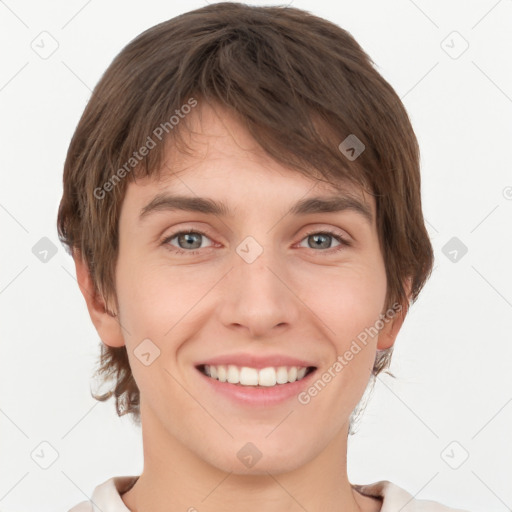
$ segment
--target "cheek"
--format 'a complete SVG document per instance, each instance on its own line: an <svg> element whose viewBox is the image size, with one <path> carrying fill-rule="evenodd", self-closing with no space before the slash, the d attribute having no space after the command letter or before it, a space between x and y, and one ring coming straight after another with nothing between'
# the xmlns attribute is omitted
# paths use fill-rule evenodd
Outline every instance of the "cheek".
<svg viewBox="0 0 512 512"><path fill-rule="evenodd" d="M171 329L176 322L207 292L207 283L203 283L192 273L182 267L171 269L167 266L150 263L127 265L120 262L117 273L120 314L126 323L128 330L132 330L146 336L152 335L160 338Z"/></svg>
<svg viewBox="0 0 512 512"><path fill-rule="evenodd" d="M344 421L359 401L368 383L375 362L375 352L378 336L377 322L383 309L386 291L386 280L384 267L355 266L339 269L332 275L316 281L315 287L311 288L311 282L308 289L313 290L306 302L321 321L326 340L330 343L331 349L322 372L316 377L324 382L326 391L322 391L322 398L317 401L315 406L319 416L332 415L332 411L337 411L339 421Z"/></svg>
<svg viewBox="0 0 512 512"><path fill-rule="evenodd" d="M130 260L126 257L123 262L120 258L116 274L120 321L124 328L124 338L133 375L141 393L150 402L156 397L160 397L163 389L173 391L176 396L180 396L178 387L174 388L175 382L168 372L172 367L179 345L173 342L183 323L182 319L192 307L188 303L196 297L194 291L182 281L179 271L172 272L135 258ZM170 414L180 412L172 410L178 404L173 402L168 404ZM144 354L149 354L145 361ZM187 404L181 404L182 409Z"/></svg>
<svg viewBox="0 0 512 512"><path fill-rule="evenodd" d="M313 313L321 320L325 327L329 338L336 341L341 347L367 327L374 325L383 309L386 291L386 278L384 268L356 265L352 265L338 268L328 273L318 273L309 276L303 275L301 281L301 291L300 296Z"/></svg>

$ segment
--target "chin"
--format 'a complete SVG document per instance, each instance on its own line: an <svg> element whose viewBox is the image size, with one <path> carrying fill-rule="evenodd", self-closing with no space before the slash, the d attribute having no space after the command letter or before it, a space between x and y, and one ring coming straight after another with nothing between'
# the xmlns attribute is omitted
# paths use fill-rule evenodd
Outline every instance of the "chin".
<svg viewBox="0 0 512 512"><path fill-rule="evenodd" d="M232 448L216 455L214 450L208 451L208 455L203 460L222 471L239 475L262 475L286 473L293 471L307 463L309 459L314 458L314 454L309 454L300 445L287 443L287 450L283 448L283 444L270 443L262 437L261 442L257 440L244 442L232 441Z"/></svg>

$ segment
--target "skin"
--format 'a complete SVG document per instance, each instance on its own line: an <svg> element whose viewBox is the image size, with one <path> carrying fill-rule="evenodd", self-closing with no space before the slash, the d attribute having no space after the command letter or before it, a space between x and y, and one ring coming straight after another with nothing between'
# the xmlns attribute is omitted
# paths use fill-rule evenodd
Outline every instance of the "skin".
<svg viewBox="0 0 512 512"><path fill-rule="evenodd" d="M85 263L75 254L77 277L93 322L104 344L114 347L126 345L133 374L141 393L144 470L132 489L121 496L130 511L184 511L194 507L201 512L244 510L250 512L378 511L382 506L380 500L363 496L351 487L346 470L348 419L367 386L377 349L392 347L403 321L404 313L387 324L307 406L293 398L284 404L262 408L240 407L212 390L193 365L221 353L246 352L257 354L279 353L314 361L321 376L365 328L373 326L385 309L386 275L375 223L375 198L347 184L344 188L370 205L374 218L372 225L354 210L298 216L286 215L293 203L306 197L335 195L337 188L306 177L271 160L230 113L203 104L186 118L195 133L187 140L195 152L187 156L170 144L166 150L166 165L161 180L145 179L128 184L119 222L119 253L116 267L117 317L107 314L104 300L96 293ZM140 211L157 194L164 191L225 201L237 214L234 218L183 211L161 211L139 220ZM236 247L249 235L263 247L263 253L250 265L237 254ZM160 356L146 367L133 352L147 337L160 349ZM207 230L206 236L195 235L199 252L192 256L185 240L176 237L164 244L162 240L184 229ZM249 469L235 455L250 440L264 456ZM338 251L339 241L328 236L319 249L309 232L334 231L352 243ZM168 248L182 248L185 254L175 254Z"/></svg>

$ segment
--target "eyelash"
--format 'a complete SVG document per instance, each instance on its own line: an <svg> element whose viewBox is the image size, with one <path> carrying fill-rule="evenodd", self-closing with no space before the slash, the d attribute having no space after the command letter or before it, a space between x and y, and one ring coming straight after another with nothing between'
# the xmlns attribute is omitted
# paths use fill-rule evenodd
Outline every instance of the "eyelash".
<svg viewBox="0 0 512 512"><path fill-rule="evenodd" d="M161 244L165 246L170 251L175 254L180 254L197 255L202 249L186 250L172 246L168 243L173 239L182 234L198 234L205 237L210 238L207 234L199 230L192 229L188 230L179 231L166 237ZM352 244L342 236L333 231L325 230L321 231L313 230L304 235L301 241L306 238L314 234L331 236L341 244L336 247L322 251L314 251L317 252L325 252L332 254L351 246Z"/></svg>

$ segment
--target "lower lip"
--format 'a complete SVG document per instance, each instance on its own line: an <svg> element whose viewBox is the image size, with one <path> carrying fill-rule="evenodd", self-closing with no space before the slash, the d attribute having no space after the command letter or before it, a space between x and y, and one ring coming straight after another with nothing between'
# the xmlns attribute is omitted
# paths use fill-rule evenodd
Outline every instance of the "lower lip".
<svg viewBox="0 0 512 512"><path fill-rule="evenodd" d="M303 389L307 387L311 379L316 374L316 369L300 380L292 383L280 384L271 387L253 386L244 386L220 381L207 376L197 369L196 369L200 376L207 381L214 391L224 395L235 402L240 405L260 406L266 406L280 404L292 398L296 398Z"/></svg>

